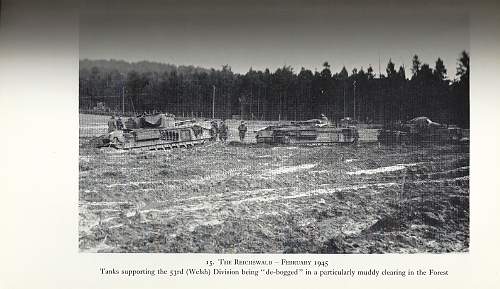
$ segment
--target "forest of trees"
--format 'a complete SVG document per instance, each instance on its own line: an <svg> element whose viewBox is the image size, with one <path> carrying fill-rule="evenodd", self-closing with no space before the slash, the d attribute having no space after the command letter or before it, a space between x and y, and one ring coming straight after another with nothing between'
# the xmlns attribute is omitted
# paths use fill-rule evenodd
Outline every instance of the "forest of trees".
<svg viewBox="0 0 500 289"><path fill-rule="evenodd" d="M412 58L411 76L406 76L404 67L396 68L391 59L387 64L385 74L375 77L372 67L355 69L349 73L344 66L335 74L328 63L324 61L322 71L314 71L304 68L296 72L289 66L282 67L273 72L268 69L261 71L251 69L245 74L234 73L227 64L216 70L190 66L177 66L152 62L129 63L124 61L110 60L80 60L79 94L81 110L90 110L100 101L117 113L121 113L123 109L127 112L161 111L172 113L178 116L201 117L211 117L213 104L216 118L231 118L234 114L246 119L279 120L300 120L318 117L322 113L326 114L330 119L337 120L345 116L353 117L362 122L386 123L400 120L404 121L417 116L427 116L437 122L459 125L465 127L469 127L469 54L464 50L458 57L457 75L449 76L442 60L438 57L433 68L428 64L421 62L417 55Z"/></svg>

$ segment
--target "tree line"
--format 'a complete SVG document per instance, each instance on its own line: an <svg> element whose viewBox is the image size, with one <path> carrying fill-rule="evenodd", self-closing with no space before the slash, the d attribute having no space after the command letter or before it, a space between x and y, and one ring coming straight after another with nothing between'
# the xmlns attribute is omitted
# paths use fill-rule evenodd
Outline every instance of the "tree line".
<svg viewBox="0 0 500 289"><path fill-rule="evenodd" d="M349 74L345 67L334 74L328 62L324 62L321 72L302 68L297 73L289 66L282 66L272 73L268 68L263 71L250 69L246 74L234 73L227 64L220 69L207 69L191 66L179 66L149 62L131 63L113 60L80 60L79 88L80 110L91 109L98 102L103 103L113 111L119 113L123 110L134 113L157 111L169 112L178 116L203 117L230 118L237 115L245 119L274 120L300 120L318 117L322 113L335 120L345 117L351 117L363 122L388 123L396 121L404 121L417 116L427 116L435 121L469 127L469 54L464 50L458 57L457 74L451 80L441 58L437 58L433 69L429 64L421 62L416 54L412 60L411 75L406 77L404 67L397 68L390 59L384 73L376 77L370 65L367 70L354 68Z"/></svg>

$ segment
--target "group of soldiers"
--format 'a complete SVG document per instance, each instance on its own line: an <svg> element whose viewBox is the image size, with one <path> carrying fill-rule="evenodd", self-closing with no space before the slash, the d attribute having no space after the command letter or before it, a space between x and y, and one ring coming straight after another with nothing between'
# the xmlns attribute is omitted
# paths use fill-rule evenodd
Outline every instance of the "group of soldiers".
<svg viewBox="0 0 500 289"><path fill-rule="evenodd" d="M221 141L226 142L228 138L228 127L225 120L219 123L216 121L212 121L212 126L210 130L211 136L212 136L212 140L217 140L217 136ZM240 141L243 142L245 138L247 130L246 122L242 121L241 122L238 128Z"/></svg>
<svg viewBox="0 0 500 289"><path fill-rule="evenodd" d="M218 137L219 139L219 140L224 142L227 141L228 135L228 128L225 122L226 121L223 121L219 123L215 120L211 122L210 134L212 138L213 141L217 140Z"/></svg>

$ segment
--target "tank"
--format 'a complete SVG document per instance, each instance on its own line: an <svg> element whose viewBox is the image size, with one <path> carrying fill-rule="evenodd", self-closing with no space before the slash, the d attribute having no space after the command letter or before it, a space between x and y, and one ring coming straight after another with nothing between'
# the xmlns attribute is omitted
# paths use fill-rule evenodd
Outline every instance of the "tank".
<svg viewBox="0 0 500 289"><path fill-rule="evenodd" d="M213 139L210 129L211 125L208 121L184 120L177 120L173 117L165 114L157 114L155 115L141 116L129 118L124 124L123 128L112 129L106 134L99 137L95 141L94 145L98 147L112 147L118 149L128 150L133 149L156 150L162 150L183 147L190 147L196 145L203 144Z"/></svg>
<svg viewBox="0 0 500 289"><path fill-rule="evenodd" d="M427 117L416 117L404 123L399 123L388 125L379 131L378 138L379 142L386 144L426 144L424 143L435 144L466 143L468 142L468 136L465 130L453 125L444 125L432 121Z"/></svg>
<svg viewBox="0 0 500 289"><path fill-rule="evenodd" d="M256 131L255 130L257 143L262 143L274 145L329 145L337 143L357 143L359 136L356 126L346 126L338 127L330 123L320 119L312 119L307 121L295 122L291 122L291 124L282 124L266 127Z"/></svg>

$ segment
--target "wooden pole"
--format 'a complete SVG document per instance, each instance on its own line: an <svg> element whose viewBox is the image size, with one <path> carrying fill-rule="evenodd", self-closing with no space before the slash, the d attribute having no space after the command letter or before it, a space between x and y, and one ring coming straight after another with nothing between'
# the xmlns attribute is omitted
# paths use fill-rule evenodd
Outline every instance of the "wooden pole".
<svg viewBox="0 0 500 289"><path fill-rule="evenodd" d="M122 115L124 115L124 111L125 103L124 105L125 99L125 88L123 85L122 90Z"/></svg>
<svg viewBox="0 0 500 289"><path fill-rule="evenodd" d="M355 80L353 84L354 86L354 101L353 105L354 107L354 111L353 115L354 113L353 119L356 120L356 82Z"/></svg>
<svg viewBox="0 0 500 289"><path fill-rule="evenodd" d="M212 119L216 118L215 117L215 94L216 88L214 84L213 86L213 90L212 105Z"/></svg>

